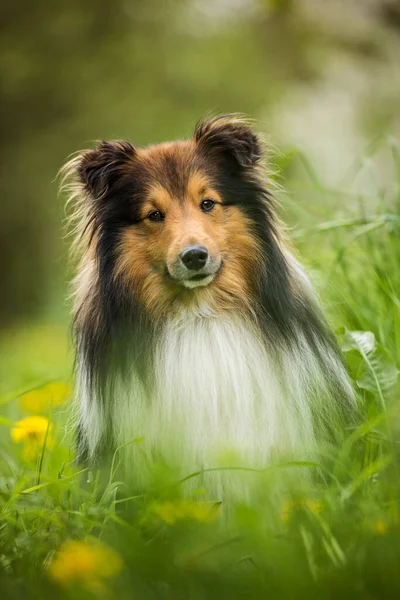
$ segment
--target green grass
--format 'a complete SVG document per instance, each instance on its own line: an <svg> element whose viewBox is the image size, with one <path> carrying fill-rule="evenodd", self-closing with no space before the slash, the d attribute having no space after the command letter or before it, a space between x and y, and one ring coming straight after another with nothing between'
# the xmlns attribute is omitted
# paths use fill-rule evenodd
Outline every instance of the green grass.
<svg viewBox="0 0 400 600"><path fill-rule="evenodd" d="M291 236L312 273L343 348L360 403L358 425L347 432L341 448L324 448L315 466L300 462L274 466L262 472L244 474L258 479L258 491L251 505L235 506L228 510L204 501L201 490L193 501L182 500L185 481L174 481L174 475L154 464L154 486L143 495L134 495L117 477L118 452L103 487L96 472L82 471L73 463L73 433L68 423L68 405L49 404L44 414L51 422L40 439L41 446L33 459L23 455L23 445L12 440L10 433L16 421L27 416L20 398L24 391L39 387L53 380L69 379L72 360L66 328L49 325L24 327L6 335L2 343L2 395L0 485L0 587L5 598L117 598L121 599L296 598L394 598L400 591L400 535L399 386L397 377L400 361L400 157L398 146L390 142L385 151L391 155L392 178L381 186L373 174L373 161L369 155L349 175L351 182L341 190L325 189L302 155L283 157L280 167L297 175L291 186L295 193L282 199L283 218L294 225ZM62 555L72 570L61 575L62 582L53 575L60 547L68 540L99 540L103 548L113 549L119 556L99 554L97 561L86 564L76 548L72 552L85 575L74 575L73 558ZM353 182L359 178L370 183L366 193L355 193ZM313 479L296 479L296 472L314 471ZM111 568L114 559L122 563Z"/></svg>

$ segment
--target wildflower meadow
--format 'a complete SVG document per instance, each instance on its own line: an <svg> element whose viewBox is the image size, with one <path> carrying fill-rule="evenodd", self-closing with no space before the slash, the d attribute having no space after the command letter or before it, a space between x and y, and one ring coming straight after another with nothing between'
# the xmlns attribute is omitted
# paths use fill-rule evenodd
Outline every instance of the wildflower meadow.
<svg viewBox="0 0 400 600"><path fill-rule="evenodd" d="M286 173L291 173L291 190L278 192L281 217L290 225L287 233L310 272L339 339L358 400L357 422L345 432L345 441L340 447L324 446L314 461L298 456L293 461L268 464L261 471L242 474L256 479L258 492L250 502L229 506L207 495L207 473L190 473L178 478L163 464L150 465L153 483L145 491L126 486L118 470L118 449L105 474L75 460L73 350L68 322L48 318L5 335L1 343L0 492L0 589L4 599L69 599L92 598L197 600L229 598L350 598L355 599L396 598L400 592L400 424L398 375L400 364L400 146L390 138L371 148L351 167L348 177L337 190L325 187L301 153L279 156L275 165L284 189ZM375 164L383 152L391 170L383 181L376 175ZM187 480L200 481L194 496L184 494ZM138 454L146 441L139 432L133 443ZM235 469L234 457L225 468Z"/></svg>

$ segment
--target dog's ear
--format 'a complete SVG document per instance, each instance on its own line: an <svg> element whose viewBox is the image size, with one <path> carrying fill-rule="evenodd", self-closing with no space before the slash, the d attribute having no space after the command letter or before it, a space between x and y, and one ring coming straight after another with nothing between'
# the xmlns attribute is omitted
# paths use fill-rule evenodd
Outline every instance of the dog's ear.
<svg viewBox="0 0 400 600"><path fill-rule="evenodd" d="M216 155L219 154L233 158L241 167L250 167L256 165L263 156L263 151L261 139L250 127L243 116L237 115L224 114L208 120L202 120L196 126L194 134L194 138L197 144L207 153Z"/></svg>
<svg viewBox="0 0 400 600"><path fill-rule="evenodd" d="M95 149L83 152L75 162L78 177L86 192L96 199L103 198L112 189L113 185L121 179L127 169L134 159L136 151L132 144L127 141L120 141L106 142L102 141Z"/></svg>

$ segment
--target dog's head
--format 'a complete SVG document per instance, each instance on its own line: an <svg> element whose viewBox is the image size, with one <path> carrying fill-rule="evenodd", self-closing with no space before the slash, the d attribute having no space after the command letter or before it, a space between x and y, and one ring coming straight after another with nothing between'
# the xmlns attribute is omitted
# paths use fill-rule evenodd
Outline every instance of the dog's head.
<svg viewBox="0 0 400 600"><path fill-rule="evenodd" d="M103 142L93 150L83 152L71 162L67 170L76 172L81 190L82 229L88 234L87 254L99 265L98 274L122 282L144 305L150 314L160 315L171 309L171 303L206 303L215 309L229 307L237 301L248 303L249 292L257 277L257 266L262 259L262 237L268 229L268 219L273 216L268 205L268 194L261 183L260 166L263 152L261 140L241 117L224 115L198 123L191 139L138 148L125 141Z"/></svg>

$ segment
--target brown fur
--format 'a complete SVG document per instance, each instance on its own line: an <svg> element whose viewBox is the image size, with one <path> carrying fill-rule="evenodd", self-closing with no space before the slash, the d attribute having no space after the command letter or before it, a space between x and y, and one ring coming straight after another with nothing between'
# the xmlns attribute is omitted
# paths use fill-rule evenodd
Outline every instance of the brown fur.
<svg viewBox="0 0 400 600"><path fill-rule="evenodd" d="M121 277L136 290L140 300L154 319L162 318L173 309L179 309L180 304L191 305L206 304L215 311L229 310L236 306L249 308L249 292L252 286L252 276L258 246L249 231L249 223L237 207L221 207L222 200L217 191L213 188L208 176L201 168L187 175L185 167L190 156L188 144L176 143L141 151L137 158L147 164L151 163L155 181L150 183L141 210L143 220L138 224L126 229L121 238L116 266L116 276ZM165 278L165 265L172 264L183 249L192 244L200 244L208 248L210 254L221 256L224 264L211 286L189 290ZM174 165L182 165L182 170L176 173L175 186L160 184L160 170L155 166L161 157L165 158L170 153L174 154ZM153 210L159 210L167 216L164 223L154 223L145 218ZM203 199L210 199L218 203L210 213L203 213L198 206Z"/></svg>
<svg viewBox="0 0 400 600"><path fill-rule="evenodd" d="M220 159L221 148L229 148L241 168L257 170L261 153L259 138L252 133L243 119L227 115L198 125L192 138L187 140L159 144L145 148L135 148L128 142L103 142L95 149L79 153L63 169L63 181L73 203L76 246L81 258L75 283L75 314L77 323L90 317L95 323L99 315L96 311L99 276L98 269L96 217L102 202L108 202L112 177L120 180L139 177L146 183L140 200L142 220L121 230L115 262L114 277L131 289L152 320L156 321L184 306L193 308L205 306L215 312L228 311L234 308L251 313L254 307L254 296L260 252L257 239L252 233L250 221L238 207L223 204L224 200L213 186L214 166ZM209 253L222 258L222 267L210 285L189 290L165 276L165 267L174 261L182 250L193 243L206 246ZM154 223L145 217L153 210L159 210L166 214L164 223ZM210 213L203 213L198 206L203 199L213 199L217 204ZM101 174L106 166L109 177L104 183Z"/></svg>
<svg viewBox="0 0 400 600"><path fill-rule="evenodd" d="M78 447L81 458L105 455L130 439L139 419L161 418L161 423L149 423L150 431L161 431L173 405L180 419L179 401L187 415L188 449L195 457L207 435L216 406L222 406L228 418L237 419L228 429L241 432L242 420L247 429L239 441L256 439L252 451L275 451L276 433L282 431L276 447L284 450L289 430L302 446L303 434L314 426L330 435L331 411L344 416L347 405L340 400L352 396L335 341L314 300L308 281L289 249L277 218L270 183L262 167L263 143L242 117L224 115L199 122L191 139L137 149L126 141L100 143L95 149L80 153L65 166L64 177L74 208L72 218L81 261L75 283L74 323L80 401ZM162 387L167 386L171 373L169 357L176 367L173 388L163 397ZM164 400L169 404L152 413L153 398ZM127 399L119 414L119 384L127 386L121 397ZM213 429L224 432L229 421L217 419ZM247 373L243 394L239 389L241 373ZM207 462L207 449L199 454L201 467ZM264 415L260 429L253 419L253 415ZM216 377L207 388L202 375ZM181 332L186 346L184 353L179 346ZM197 413L197 390L200 395L202 409ZM227 396L234 389L232 411ZM132 403L130 384L135 384L132 397L141 401ZM264 435L264 424L271 433L273 440ZM148 452L159 449L158 438ZM199 415L206 426L199 432ZM195 337L200 336L198 359ZM193 420L187 409L193 403ZM129 432L120 439L118 430ZM196 458L190 468L197 470ZM200 438L192 445L191 436ZM208 208L202 201L212 200ZM198 372L197 362L204 364Z"/></svg>

